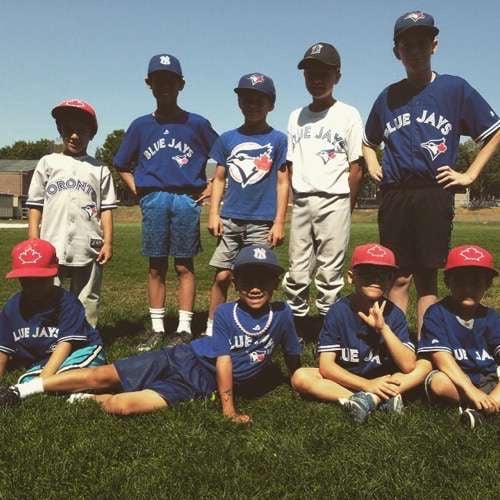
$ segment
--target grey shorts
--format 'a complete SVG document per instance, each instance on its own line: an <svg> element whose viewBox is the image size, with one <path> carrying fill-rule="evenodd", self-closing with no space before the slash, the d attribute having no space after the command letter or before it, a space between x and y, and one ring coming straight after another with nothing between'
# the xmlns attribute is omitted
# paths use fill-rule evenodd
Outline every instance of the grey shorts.
<svg viewBox="0 0 500 500"><path fill-rule="evenodd" d="M227 218L223 218L223 235L219 238L219 242L209 263L213 267L220 269L232 269L234 261L240 250L245 246L252 244L267 245L267 239L269 231L272 226L272 222L266 221L251 221Z"/></svg>

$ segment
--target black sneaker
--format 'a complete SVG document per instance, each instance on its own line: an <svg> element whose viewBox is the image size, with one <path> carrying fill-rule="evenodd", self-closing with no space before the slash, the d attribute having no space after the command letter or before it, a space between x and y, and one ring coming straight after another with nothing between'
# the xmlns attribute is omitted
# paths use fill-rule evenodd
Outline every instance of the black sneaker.
<svg viewBox="0 0 500 500"><path fill-rule="evenodd" d="M9 387L2 387L0 390L0 408L4 408L11 407L15 406L19 404L21 400L20 395L18 390L14 385Z"/></svg>
<svg viewBox="0 0 500 500"><path fill-rule="evenodd" d="M162 344L165 338L165 332L152 332L148 338L143 342L137 345L137 350L141 352L147 352L155 349L161 347Z"/></svg>
<svg viewBox="0 0 500 500"><path fill-rule="evenodd" d="M180 331L182 332L176 332L173 334L168 336L167 339L166 345L169 346L174 346L182 344L186 344L192 341L194 336L190 333L185 331Z"/></svg>
<svg viewBox="0 0 500 500"><path fill-rule="evenodd" d="M478 411L474 409L470 408L465 408L461 414L460 419L461 423L467 427L472 430L476 428L484 423L484 418L482 414Z"/></svg>

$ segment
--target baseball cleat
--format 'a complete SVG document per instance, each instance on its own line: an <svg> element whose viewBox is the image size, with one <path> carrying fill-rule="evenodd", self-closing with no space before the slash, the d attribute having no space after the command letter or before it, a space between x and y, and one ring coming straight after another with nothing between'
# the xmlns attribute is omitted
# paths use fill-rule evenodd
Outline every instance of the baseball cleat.
<svg viewBox="0 0 500 500"><path fill-rule="evenodd" d="M484 423L484 418L482 414L478 411L474 409L470 408L465 408L462 412L460 416L460 420L463 425L472 430Z"/></svg>
<svg viewBox="0 0 500 500"><path fill-rule="evenodd" d="M21 400L20 395L18 390L14 385L9 387L3 387L0 391L0 408L6 408L15 406L19 404Z"/></svg>
<svg viewBox="0 0 500 500"><path fill-rule="evenodd" d="M393 412L399 414L403 414L404 405L402 396L399 394L391 398L382 402L378 407L378 409L387 412Z"/></svg>
<svg viewBox="0 0 500 500"><path fill-rule="evenodd" d="M177 332L167 338L167 346L173 346L182 344L186 344L192 341L194 336L190 333L185 331L180 331L182 332Z"/></svg>
<svg viewBox="0 0 500 500"><path fill-rule="evenodd" d="M346 409L349 414L354 421L356 423L360 424L365 422L371 413L376 407L375 403L373 399L369 393L360 391L354 394L347 399L343 405L343 408Z"/></svg>
<svg viewBox="0 0 500 500"><path fill-rule="evenodd" d="M137 350L141 352L145 352L153 350L160 347L165 337L165 332L152 332L148 339L137 346Z"/></svg>

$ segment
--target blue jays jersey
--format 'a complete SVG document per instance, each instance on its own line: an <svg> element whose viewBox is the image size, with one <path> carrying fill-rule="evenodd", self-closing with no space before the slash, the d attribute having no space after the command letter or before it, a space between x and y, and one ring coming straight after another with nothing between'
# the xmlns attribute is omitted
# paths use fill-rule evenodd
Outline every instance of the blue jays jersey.
<svg viewBox="0 0 500 500"><path fill-rule="evenodd" d="M26 366L46 360L59 342L64 341L78 344L78 348L90 345L102 345L102 341L98 332L86 320L84 307L73 294L59 287L55 287L54 300L52 304L44 310L29 314L22 292L14 295L5 305L0 314L0 351L10 356L17 363Z"/></svg>
<svg viewBox="0 0 500 500"><path fill-rule="evenodd" d="M216 162L226 168L228 183L224 198L224 202L221 213L222 217L250 220L270 221L274 220L276 213L277 191L277 170L286 163L287 145L287 136L281 132L273 129L264 134L246 135L235 129L221 135L212 148L210 155Z"/></svg>
<svg viewBox="0 0 500 500"><path fill-rule="evenodd" d="M217 308L214 318L213 336L196 340L191 343L191 347L201 363L211 371L215 373L215 361L218 356L230 355L232 360L233 376L236 381L243 381L258 375L267 366L271 363L273 350L280 344L285 354L294 355L300 355L302 351L295 328L291 310L286 304L278 302L271 304L272 320L268 328L264 328L269 320L269 309L258 315L252 314L233 302L224 304ZM235 313L240 324L246 332L236 323L234 317Z"/></svg>
<svg viewBox="0 0 500 500"><path fill-rule="evenodd" d="M365 377L375 377L395 372L399 370L389 353L383 337L367 325L351 308L351 295L339 300L331 305L325 318L324 324L319 337L317 350L319 354L326 352L336 352L335 362L350 372ZM388 300L384 312L384 318L386 323L403 344L414 352L416 347L410 339L406 319L402 311Z"/></svg>
<svg viewBox="0 0 500 500"><path fill-rule="evenodd" d="M365 126L364 143L369 146L376 147L383 142L385 146L382 159L383 175L381 186L408 183L419 181L434 183L438 168L445 165L454 166L457 158L460 135L470 136L479 143L487 139L500 128L500 121L498 116L476 90L460 77L445 75L436 75L435 80L417 92L405 79L386 88L375 101Z"/></svg>
<svg viewBox="0 0 500 500"><path fill-rule="evenodd" d="M140 117L133 121L126 133L118 151L113 160L117 168L122 171L128 171L135 164L133 171L135 184L140 189L164 190L168 189L183 190L203 189L206 184L205 168L210 149L217 138L217 134L212 128L208 120L196 114L184 112L178 122L160 122L151 114Z"/></svg>
<svg viewBox="0 0 500 500"><path fill-rule="evenodd" d="M500 317L494 310L486 307L480 306L476 317L469 321L465 321L455 315L452 309L449 297L429 307L424 316L421 338L419 344L418 353L447 352L452 355L460 367L477 387L480 382L480 376L496 372L497 368L495 357L500 361Z"/></svg>

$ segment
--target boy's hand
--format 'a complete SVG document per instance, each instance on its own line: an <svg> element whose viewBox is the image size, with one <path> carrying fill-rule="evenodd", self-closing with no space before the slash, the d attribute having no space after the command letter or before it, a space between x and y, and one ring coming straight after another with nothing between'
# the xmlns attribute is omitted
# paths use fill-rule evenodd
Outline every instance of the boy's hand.
<svg viewBox="0 0 500 500"><path fill-rule="evenodd" d="M283 243L285 235L284 224L280 222L274 222L268 234L267 240L270 247L275 247L280 245Z"/></svg>
<svg viewBox="0 0 500 500"><path fill-rule="evenodd" d="M112 257L112 245L108 243L104 243L100 250L100 251L96 259L97 262L102 265L106 264Z"/></svg>
<svg viewBox="0 0 500 500"><path fill-rule="evenodd" d="M210 234L216 237L222 236L223 232L223 224L221 219L219 215L217 214L211 214L209 215L208 226L208 230Z"/></svg>
<svg viewBox="0 0 500 500"><path fill-rule="evenodd" d="M371 165L367 163L367 166L368 172L373 181L377 183L381 182L383 178L383 172L382 168L378 162L377 163L376 165L371 164Z"/></svg>
<svg viewBox="0 0 500 500"><path fill-rule="evenodd" d="M475 406L477 410L481 410L487 413L494 413L500 410L499 409L496 403L490 396L474 386L465 393L470 400Z"/></svg>
<svg viewBox="0 0 500 500"><path fill-rule="evenodd" d="M465 173L458 172L454 170L449 166L442 166L437 169L438 173L436 177L437 182L445 189L456 186L461 186L466 187L472 184L474 180L469 174Z"/></svg>
<svg viewBox="0 0 500 500"><path fill-rule="evenodd" d="M251 424L252 420L250 416L245 414L235 413L231 415L226 415L226 417L230 419L233 423L245 425Z"/></svg>
<svg viewBox="0 0 500 500"><path fill-rule="evenodd" d="M391 375L384 375L384 376L369 380L367 382L363 388L364 391L372 393L376 395L381 399L386 400L397 395L399 392L399 388L400 382L391 378Z"/></svg>
<svg viewBox="0 0 500 500"><path fill-rule="evenodd" d="M379 333L381 332L386 325L383 313L386 305L386 301L383 301L380 307L377 302L369 309L368 315L365 315L363 312L359 311L358 314L363 321L369 326Z"/></svg>
<svg viewBox="0 0 500 500"><path fill-rule="evenodd" d="M200 203L204 200L211 197L212 191L212 182L208 182L207 185L204 190L200 193L199 197L195 200L196 203Z"/></svg>

